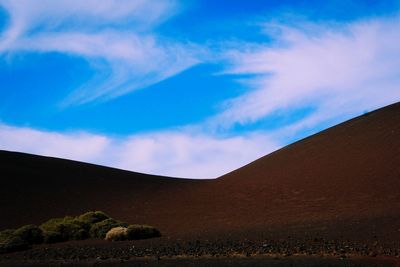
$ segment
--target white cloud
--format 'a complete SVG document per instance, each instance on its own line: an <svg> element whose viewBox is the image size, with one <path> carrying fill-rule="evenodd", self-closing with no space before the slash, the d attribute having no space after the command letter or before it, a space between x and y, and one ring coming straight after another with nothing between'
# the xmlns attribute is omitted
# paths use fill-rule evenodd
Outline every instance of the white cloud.
<svg viewBox="0 0 400 267"><path fill-rule="evenodd" d="M178 8L176 1L172 0L137 0L133 1L127 0L102 0L104 1L90 0L83 1L77 0L63 0L59 1L49 0L32 1L28 0L1 0L0 3L6 10L8 10L13 18L12 23L17 23L27 29L33 29L39 26L45 29L51 29L63 27L77 27L82 28L102 25L113 26L128 23L135 23L144 26L152 26L161 22L170 16L175 14Z"/></svg>
<svg viewBox="0 0 400 267"><path fill-rule="evenodd" d="M117 97L138 88L142 88L163 80L182 71L198 62L194 55L195 48L190 45L182 46L166 40L161 43L152 35L140 36L127 32L104 31L96 34L78 33L57 33L50 36L47 34L39 34L33 38L22 39L19 45L15 45L13 49L23 50L48 51L52 51L82 56L93 60L104 59L108 64L99 64L103 69L92 82L89 82L73 92L66 101L66 104L77 102L80 103L90 102L99 98L110 98ZM109 69L111 76L104 80L102 78ZM99 85L98 80L102 81Z"/></svg>
<svg viewBox="0 0 400 267"><path fill-rule="evenodd" d="M224 111L213 119L213 123L229 126L236 123L243 124L251 123L278 111L282 112L295 110L297 108L312 107L316 110L304 119L287 129L295 131L307 127L313 127L324 121L337 118L347 118L357 115L366 110L374 109L400 100L400 19L396 17L388 19L376 19L351 23L343 25L336 24L314 25L307 22L292 26L272 24L266 24L266 33L274 33L274 42L267 44L249 45L243 50L232 50L227 53L231 66L226 72L232 74L255 74L253 78L245 80L251 89L249 93L228 101Z"/></svg>
<svg viewBox="0 0 400 267"><path fill-rule="evenodd" d="M151 134L134 136L126 140L117 150L117 154L120 157L115 165L121 168L161 174L182 177L208 178L222 175L248 163L278 148L278 146L271 137L261 133L255 134L232 137L220 138L214 136L185 133L171 132L162 132Z"/></svg>
<svg viewBox="0 0 400 267"><path fill-rule="evenodd" d="M92 0L86 1L70 0L54 1L50 0L38 1L10 0L0 0L0 4L10 13L10 23L0 37L0 54L23 52L56 52L86 58L97 70L97 75L89 82L76 90L65 100L64 105L84 103L99 99L105 100L125 94L133 90L142 88L166 79L198 63L201 56L201 50L194 45L187 42L176 42L161 36L155 33L154 27L177 12L179 6L173 1L164 0L154 1L118 1L114 0L96 1Z"/></svg>
<svg viewBox="0 0 400 267"><path fill-rule="evenodd" d="M264 133L257 133L241 136L223 138L204 134L196 134L189 132L162 132L134 135L121 139L112 138L100 135L95 135L87 133L67 133L63 134L43 131L27 128L12 127L2 124L0 128L0 149L23 152L41 155L58 157L88 162L140 172L178 177L195 178L213 178L224 174L248 163L278 148L278 144L269 136Z"/></svg>
<svg viewBox="0 0 400 267"><path fill-rule="evenodd" d="M98 160L105 148L109 145L109 141L106 137L84 133L78 133L64 134L41 131L29 128L13 127L2 124L0 124L0 149L14 151L18 151L28 153L71 159L85 161L94 161Z"/></svg>

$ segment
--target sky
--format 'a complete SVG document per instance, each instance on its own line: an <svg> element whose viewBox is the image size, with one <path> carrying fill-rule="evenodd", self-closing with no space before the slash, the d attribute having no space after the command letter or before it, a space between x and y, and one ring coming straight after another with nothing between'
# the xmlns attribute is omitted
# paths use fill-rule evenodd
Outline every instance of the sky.
<svg viewBox="0 0 400 267"><path fill-rule="evenodd" d="M400 0L339 0L323 1L311 0L249 1L195 0L85 0L0 0L0 149L71 159L134 171L169 176L191 178L216 178L293 142L366 112L400 101Z"/></svg>

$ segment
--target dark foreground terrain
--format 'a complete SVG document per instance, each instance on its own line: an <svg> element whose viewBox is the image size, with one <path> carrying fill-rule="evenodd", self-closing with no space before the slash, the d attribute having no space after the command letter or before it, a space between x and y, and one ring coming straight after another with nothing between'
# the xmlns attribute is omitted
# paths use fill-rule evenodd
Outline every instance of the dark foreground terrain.
<svg viewBox="0 0 400 267"><path fill-rule="evenodd" d="M24 263L30 266L35 263L45 266L66 263L84 266L155 266L304 266L399 266L398 260L400 245L400 104L398 103L353 119L281 149L218 179L202 180L180 179L135 173L77 162L4 151L0 153L0 229L13 228L29 223L40 224L49 218L80 214L89 210L102 210L112 216L132 224L150 224L161 230L163 237L144 241L110 242L96 240L37 246L30 250L0 255L0 266L15 266Z"/></svg>
<svg viewBox="0 0 400 267"><path fill-rule="evenodd" d="M218 258L197 258L185 257L162 259L111 260L104 260L72 262L64 261L51 261L46 263L40 262L19 263L11 262L0 264L0 266L19 267L38 267L59 266L70 267L74 266L79 267L89 267L93 266L106 267L133 267L151 266L172 267L208 267L212 266L221 267L229 266L242 267L294 267L358 267L388 267L399 266L397 262L387 258L369 259L355 257L350 259L339 259L327 257L295 256L289 258L281 257L260 256L248 257L247 258L238 256L228 258L224 257Z"/></svg>
<svg viewBox="0 0 400 267"><path fill-rule="evenodd" d="M305 266L309 267L316 266L400 266L399 249L393 249L377 243L372 244L332 241L322 239L306 240L289 239L275 241L271 240L213 240L177 241L165 240L129 241L114 243L97 240L78 241L65 244L39 246L29 251L6 254L1 257L0 266L132 266L274 266L278 267L289 266Z"/></svg>
<svg viewBox="0 0 400 267"><path fill-rule="evenodd" d="M1 255L0 266L278 266L395 266L400 266L400 251L397 244L380 244L376 242L370 244L347 241L327 240L322 238L309 240L289 237L281 240L265 240L247 239L235 240L231 239L215 240L197 240L189 241L161 239L155 240L127 241L115 243L98 240L77 241L52 245L39 246L27 251Z"/></svg>

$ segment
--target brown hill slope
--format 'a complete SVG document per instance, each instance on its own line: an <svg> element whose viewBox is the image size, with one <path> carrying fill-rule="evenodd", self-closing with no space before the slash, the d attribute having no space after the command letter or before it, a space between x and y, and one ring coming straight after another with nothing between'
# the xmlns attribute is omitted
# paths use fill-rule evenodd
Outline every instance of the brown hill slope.
<svg viewBox="0 0 400 267"><path fill-rule="evenodd" d="M351 232L366 222L369 233L378 232L383 228L399 239L400 219L400 104L398 103L351 120L295 143L220 178L216 183L224 185L228 196L233 196L235 191L240 193L240 197L231 197L231 203L237 207L247 207L243 214L247 211L254 227L271 224L276 225L288 223L293 224L330 222L336 224L351 222L354 226L347 229ZM235 220L242 221L237 224L245 224L243 217L236 216ZM240 189L235 185L244 184Z"/></svg>
<svg viewBox="0 0 400 267"><path fill-rule="evenodd" d="M76 162L9 152L0 152L1 187L0 192L0 228L13 227L28 223L39 223L50 217L76 214L93 209L104 210L114 217L133 223L148 223L159 227L165 236L176 238L190 238L194 236L245 236L250 237L296 235L319 235L347 239L371 239L400 240L400 104L398 103L341 124L279 150L218 179L202 181L169 178L133 173Z"/></svg>
<svg viewBox="0 0 400 267"><path fill-rule="evenodd" d="M180 190L184 190L188 185L200 183L200 181L157 176L131 172L73 161L14 152L0 151L0 172L2 177L0 191L0 228L13 227L30 222L39 223L49 218L54 217L77 214L90 210L104 210L111 214L124 214L123 218L134 219L146 216L142 208L156 196L166 194L173 196L178 195ZM156 213L156 209L148 212Z"/></svg>

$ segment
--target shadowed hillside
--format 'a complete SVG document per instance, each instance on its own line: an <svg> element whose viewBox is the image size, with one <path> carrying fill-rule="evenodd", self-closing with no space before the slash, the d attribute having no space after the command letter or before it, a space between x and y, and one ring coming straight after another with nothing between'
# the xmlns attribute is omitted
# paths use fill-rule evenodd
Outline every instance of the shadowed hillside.
<svg viewBox="0 0 400 267"><path fill-rule="evenodd" d="M63 216L67 214L78 214L85 211L100 209L112 214L123 214L125 218L135 221L147 221L149 214L157 214L156 207L150 204L162 195L177 196L173 201L178 201L179 195L189 187L200 182L195 180L170 178L136 173L84 163L60 159L13 152L0 151L0 171L2 175L2 185L0 189L0 209L1 213L0 228L15 227L29 222L38 223L45 221L49 218ZM150 210L144 209L151 206Z"/></svg>
<svg viewBox="0 0 400 267"><path fill-rule="evenodd" d="M354 239L400 240L400 104L398 103L343 123L281 149L235 171L214 180L201 180L179 179L140 174L71 161L4 151L0 153L1 186L0 191L0 228L16 227L23 224L42 222L51 217L79 214L89 210L102 210L129 223L143 223L157 226L166 237L179 238L190 238L194 236L220 237L225 236L270 236L312 236L316 234L333 238Z"/></svg>

